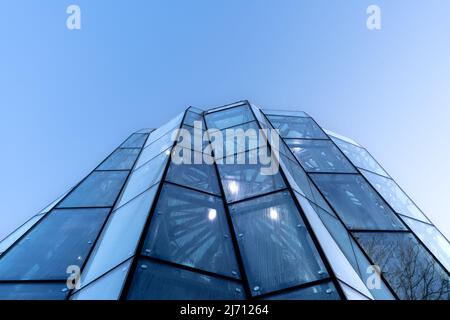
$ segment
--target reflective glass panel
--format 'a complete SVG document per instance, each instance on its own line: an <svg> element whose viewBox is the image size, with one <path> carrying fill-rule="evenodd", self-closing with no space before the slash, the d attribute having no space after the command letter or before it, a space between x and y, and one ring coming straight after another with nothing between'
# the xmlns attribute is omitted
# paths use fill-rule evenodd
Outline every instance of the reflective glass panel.
<svg viewBox="0 0 450 320"><path fill-rule="evenodd" d="M187 111L183 124L186 125L188 125L194 127L195 122L201 122L202 129L205 130L205 126L204 122L203 117L202 115L191 111Z"/></svg>
<svg viewBox="0 0 450 320"><path fill-rule="evenodd" d="M183 112L179 114L174 118L164 125L160 127L151 133L145 145L146 147L160 138L165 135L170 131L172 131L179 128L180 126L181 121L184 115L184 112Z"/></svg>
<svg viewBox="0 0 450 320"><path fill-rule="evenodd" d="M68 266L73 265L82 266L86 257L95 241L108 213L109 209L56 209L49 214L8 252L0 258L0 280L66 280L68 276L66 270Z"/></svg>
<svg viewBox="0 0 450 320"><path fill-rule="evenodd" d="M339 295L334 285L330 282L326 283L308 287L302 288L295 290L273 295L265 299L268 300L341 300Z"/></svg>
<svg viewBox="0 0 450 320"><path fill-rule="evenodd" d="M381 271L393 289L401 299L408 300L446 300L450 299L450 279L448 275L436 262L433 258L418 242L412 234L403 232L397 233L354 233L357 239L374 263L380 266Z"/></svg>
<svg viewBox="0 0 450 320"><path fill-rule="evenodd" d="M91 284L77 292L72 296L71 300L118 300L120 296L123 286L131 264L131 259L116 268L100 278Z"/></svg>
<svg viewBox="0 0 450 320"><path fill-rule="evenodd" d="M295 138L318 139L328 139L328 137L316 123L310 118L299 117L281 116L269 116L268 117L274 128L279 130L280 134L283 138Z"/></svg>
<svg viewBox="0 0 450 320"><path fill-rule="evenodd" d="M239 283L197 273L144 259L140 259L130 289L128 296L128 300L241 300L245 298L243 288Z"/></svg>
<svg viewBox="0 0 450 320"><path fill-rule="evenodd" d="M85 268L82 275L82 284L84 285L89 283L100 276L135 254L136 248L142 233L144 227L157 189L157 184L133 200L113 212L109 219L107 224L100 237L88 263Z"/></svg>
<svg viewBox="0 0 450 320"><path fill-rule="evenodd" d="M158 155L162 153L164 151L172 147L174 143L172 139L172 132L169 132L168 134L162 137L146 147L146 148L142 150L141 155L140 155L135 167L136 169L139 168L150 160L154 158Z"/></svg>
<svg viewBox="0 0 450 320"><path fill-rule="evenodd" d="M283 171L286 176L288 181L292 188L304 196L308 199L317 204L321 207L328 210L328 212L332 212L332 210L328 205L322 196L299 164L290 160L285 156L281 153L281 166Z"/></svg>
<svg viewBox="0 0 450 320"><path fill-rule="evenodd" d="M376 161L369 153L368 151L362 148L335 138L331 138L341 150L353 163L357 167L371 171L381 175L388 176L388 175Z"/></svg>
<svg viewBox="0 0 450 320"><path fill-rule="evenodd" d="M230 128L222 130L220 132L223 138L223 144L212 144L216 156L219 155L231 155L264 146L267 144L266 140L264 136L260 137L260 129L256 121L247 123ZM221 148L221 150L217 150L217 148Z"/></svg>
<svg viewBox="0 0 450 320"><path fill-rule="evenodd" d="M220 195L220 190L216 173L215 164L208 164L213 162L212 156L193 151L192 150L190 159L195 160L195 156L208 158L206 159L211 162L201 161L201 164L196 164L192 160L190 164L178 164L171 162L166 178L166 180L175 183L206 192Z"/></svg>
<svg viewBox="0 0 450 320"><path fill-rule="evenodd" d="M341 135L326 129L324 129L325 133L330 136L336 138L337 138L345 142L356 145L356 146L360 146L361 145L352 139Z"/></svg>
<svg viewBox="0 0 450 320"><path fill-rule="evenodd" d="M262 111L267 115L289 116L300 117L310 117L306 113L302 111L289 110L285 110L267 109L263 109Z"/></svg>
<svg viewBox="0 0 450 320"><path fill-rule="evenodd" d="M3 240L0 243L0 254L5 251L21 237L34 225L42 218L44 217L44 214L40 214L35 216L34 216Z"/></svg>
<svg viewBox="0 0 450 320"><path fill-rule="evenodd" d="M392 180L370 172L363 170L361 170L362 173L371 184L391 206L396 212L425 222L430 222L410 199L400 188L396 183Z"/></svg>
<svg viewBox="0 0 450 320"><path fill-rule="evenodd" d="M137 157L139 156L140 149L118 149L112 153L96 170L131 170Z"/></svg>
<svg viewBox="0 0 450 320"><path fill-rule="evenodd" d="M235 107L207 114L205 117L208 129L217 129L219 130L230 127L250 121L255 120L253 114L248 105L242 105L244 106Z"/></svg>
<svg viewBox="0 0 450 320"><path fill-rule="evenodd" d="M228 202L233 202L261 194L282 189L286 187L278 169L278 162L272 157L268 157L271 164L266 166L262 165L258 154L266 151L263 149L256 150L256 149L232 157L234 163L245 163L243 164L229 164L230 157L225 158L221 164L218 159L218 167L225 194ZM265 175L261 173L268 169L272 166L274 170L270 173ZM239 160L242 155L243 161Z"/></svg>
<svg viewBox="0 0 450 320"><path fill-rule="evenodd" d="M450 244L447 240L436 228L432 226L409 218L403 217L403 219L412 230L422 241L439 260L450 273Z"/></svg>
<svg viewBox="0 0 450 320"><path fill-rule="evenodd" d="M136 134L132 134L121 146L121 148L141 148L144 144L147 138L148 134L134 133Z"/></svg>
<svg viewBox="0 0 450 320"><path fill-rule="evenodd" d="M384 201L360 175L346 174L311 174L312 179L315 181L319 188L349 229L379 230L404 230L405 228L395 214Z"/></svg>
<svg viewBox="0 0 450 320"><path fill-rule="evenodd" d="M209 141L208 136L205 131L203 131L198 128L188 126L184 126L181 128L185 130L180 131L180 135L178 138L178 146L185 148L187 148L201 152L210 153Z"/></svg>
<svg viewBox="0 0 450 320"><path fill-rule="evenodd" d="M247 276L253 295L258 295L286 288L321 279L329 276L315 247L304 223L289 193L286 191L246 201L230 206L233 223L238 238L238 242Z"/></svg>
<svg viewBox="0 0 450 320"><path fill-rule="evenodd" d="M165 166L170 154L167 150L151 160L141 167L132 172L131 176L130 176L122 194L119 200L117 207L121 206L130 200L146 190L160 180L164 170Z"/></svg>
<svg viewBox="0 0 450 320"><path fill-rule="evenodd" d="M65 282L61 283L0 283L0 300L65 300L67 295L66 283Z"/></svg>
<svg viewBox="0 0 450 320"><path fill-rule="evenodd" d="M288 139L286 142L298 160L306 171L309 172L352 173L357 172L351 164L333 143L332 141L326 140L312 140Z"/></svg>
<svg viewBox="0 0 450 320"><path fill-rule="evenodd" d="M107 207L113 205L129 173L125 171L113 171L109 172L105 171L106 172L93 172L64 199L58 206L59 208L78 207Z"/></svg>
<svg viewBox="0 0 450 320"><path fill-rule="evenodd" d="M370 283L370 277L374 274L367 271L371 264L361 251L348 232L339 220L324 210L311 203L312 206L338 245L341 250L365 284ZM379 286L372 288L367 288L376 299L385 300L395 299L392 294L384 282L382 280Z"/></svg>
<svg viewBox="0 0 450 320"><path fill-rule="evenodd" d="M142 254L166 260L196 268L233 277L239 278L239 272L222 202L220 198L169 184L165 184L158 201L146 239Z"/></svg>

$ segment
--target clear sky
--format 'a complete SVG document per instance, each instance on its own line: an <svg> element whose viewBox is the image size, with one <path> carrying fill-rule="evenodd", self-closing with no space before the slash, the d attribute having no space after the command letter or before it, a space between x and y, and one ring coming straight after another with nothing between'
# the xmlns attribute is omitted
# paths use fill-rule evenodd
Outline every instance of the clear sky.
<svg viewBox="0 0 450 320"><path fill-rule="evenodd" d="M323 127L354 138L365 145L444 233L450 237L450 158L450 18L450 1L446 0L329 0L178 0L117 0L113 1L89 0L3 0L0 6L0 136L2 143L0 193L0 239L86 175L132 131L145 127L158 127L190 105L211 107L247 98L260 107L302 109L310 113ZM370 32L366 27L366 9L372 3L381 7L382 30ZM81 7L81 30L70 31L66 27L66 9L72 3Z"/></svg>

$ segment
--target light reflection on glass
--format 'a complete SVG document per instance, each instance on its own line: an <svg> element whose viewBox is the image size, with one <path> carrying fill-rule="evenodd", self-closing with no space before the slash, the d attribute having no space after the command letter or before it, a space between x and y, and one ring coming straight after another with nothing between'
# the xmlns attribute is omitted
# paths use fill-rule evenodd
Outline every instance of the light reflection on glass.
<svg viewBox="0 0 450 320"><path fill-rule="evenodd" d="M209 209L208 218L211 221L215 220L217 216L217 212L216 209Z"/></svg>

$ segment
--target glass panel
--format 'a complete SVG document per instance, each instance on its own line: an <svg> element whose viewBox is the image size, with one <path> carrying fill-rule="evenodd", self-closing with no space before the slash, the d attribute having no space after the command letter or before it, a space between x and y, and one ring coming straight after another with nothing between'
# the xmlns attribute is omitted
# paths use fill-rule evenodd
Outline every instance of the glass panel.
<svg viewBox="0 0 450 320"><path fill-rule="evenodd" d="M50 212L67 194L73 190L73 188L71 188L71 189L54 201L38 213L42 214Z"/></svg>
<svg viewBox="0 0 450 320"><path fill-rule="evenodd" d="M345 157L333 143L334 142L323 140L311 140L289 139L286 142L303 167L308 172L329 172L333 173L337 172L350 173L355 173L356 171L354 168Z"/></svg>
<svg viewBox="0 0 450 320"><path fill-rule="evenodd" d="M246 201L230 206L232 218L235 230L238 235L239 248L242 254L244 266L253 295L258 295L286 288L321 279L328 276L327 272L293 201L289 192L282 192Z"/></svg>
<svg viewBox="0 0 450 320"><path fill-rule="evenodd" d="M409 218L403 217L403 219L412 230L422 241L438 259L442 263L446 269L450 272L450 245L446 238L434 227Z"/></svg>
<svg viewBox="0 0 450 320"><path fill-rule="evenodd" d="M227 157L221 165L219 161L218 167L225 194L228 202L233 202L261 194L282 189L286 187L280 174L280 173L264 175L262 173L264 169L269 169L270 165L266 166L261 165L258 155L259 152L267 152L263 149L249 151L234 157L234 162L242 162L246 164L229 164L229 157ZM272 157L268 157L273 168L278 165L277 161ZM239 161L239 160L242 155L244 157L244 161Z"/></svg>
<svg viewBox="0 0 450 320"><path fill-rule="evenodd" d="M166 151L151 160L141 167L135 170L130 176L122 194L118 202L117 207L119 207L126 203L130 200L146 190L156 183L160 180L170 154L171 153Z"/></svg>
<svg viewBox="0 0 450 320"><path fill-rule="evenodd" d="M236 126L220 131L223 138L223 144L219 144L218 147L222 149L217 152L215 148L215 155L222 155L226 156L231 155L260 147L267 145L267 142L264 136L260 137L260 129L256 121ZM212 144L213 150L216 145Z"/></svg>
<svg viewBox="0 0 450 320"><path fill-rule="evenodd" d="M138 157L140 150L138 149L117 149L114 153L109 156L96 170L131 170L137 157Z"/></svg>
<svg viewBox="0 0 450 320"><path fill-rule="evenodd" d="M396 212L428 223L430 222L417 207L393 180L389 179L373 173L363 170L361 170L362 173L370 183L381 195L391 206Z"/></svg>
<svg viewBox="0 0 450 320"><path fill-rule="evenodd" d="M166 135L157 140L142 150L142 152L136 164L135 169L139 168L153 158L160 154L164 151L172 147L174 143L172 139L172 131Z"/></svg>
<svg viewBox="0 0 450 320"><path fill-rule="evenodd" d="M0 280L66 280L68 276L66 270L68 266L73 265L82 266L107 216L109 209L66 209L60 210L56 209L49 214L18 243L0 259Z"/></svg>
<svg viewBox="0 0 450 320"><path fill-rule="evenodd" d="M21 237L44 216L44 214L40 214L32 217L24 224L17 229L3 240L0 243L0 255L4 252L12 245Z"/></svg>
<svg viewBox="0 0 450 320"><path fill-rule="evenodd" d="M355 270L366 285L370 282L369 277L374 274L371 272L367 272L371 264L366 258L340 221L336 218L317 206L311 203L312 206L344 254ZM385 300L395 299L392 294L384 282L382 281L379 287L373 289L367 288L376 299ZM371 267L369 271L373 270Z"/></svg>
<svg viewBox="0 0 450 320"><path fill-rule="evenodd" d="M339 282L339 283L348 301L349 300L372 300L370 299L355 289L351 287L340 281Z"/></svg>
<svg viewBox="0 0 450 320"><path fill-rule="evenodd" d="M88 263L85 268L82 275L82 283L87 284L113 268L135 254L136 248L140 238L148 216L158 186L153 186L152 188L125 205L113 212L107 224L100 237Z"/></svg>
<svg viewBox="0 0 450 320"><path fill-rule="evenodd" d="M346 174L311 174L312 179L315 181L319 188L349 229L382 230L404 230L405 228L395 214L387 205L384 201L360 175Z"/></svg>
<svg viewBox="0 0 450 320"><path fill-rule="evenodd" d="M380 266L381 271L394 290L401 299L410 300L446 300L450 299L450 278L446 273L436 262L433 258L417 241L412 234L403 232L397 233L354 233L357 239L363 247L366 252L375 263Z"/></svg>
<svg viewBox="0 0 450 320"><path fill-rule="evenodd" d="M62 283L0 283L0 300L65 300L67 295L66 282Z"/></svg>
<svg viewBox="0 0 450 320"><path fill-rule="evenodd" d="M180 147L187 148L201 152L210 153L209 139L205 131L200 130L199 128L195 128L187 126L181 127L189 132L181 132L179 137L177 146ZM187 141L186 139L185 135L189 136Z"/></svg>
<svg viewBox="0 0 450 320"><path fill-rule="evenodd" d="M77 292L72 296L71 300L118 300L119 298L132 261L133 260L129 260L122 264L110 272L86 287L81 290Z"/></svg>
<svg viewBox="0 0 450 320"><path fill-rule="evenodd" d="M331 138L341 150L353 163L357 167L368 170L375 173L389 177L388 175L381 167L371 155L365 149L343 141L335 138Z"/></svg>
<svg viewBox="0 0 450 320"><path fill-rule="evenodd" d="M245 298L243 288L239 283L209 276L144 259L141 259L133 279L128 296L128 300L241 300Z"/></svg>
<svg viewBox="0 0 450 320"><path fill-rule="evenodd" d="M93 172L62 201L58 206L59 208L68 207L105 207L113 205L127 177L128 172L122 171L115 172L111 171L112 172Z"/></svg>
<svg viewBox="0 0 450 320"><path fill-rule="evenodd" d="M206 192L220 195L220 190L214 164L208 164L214 162L211 156L192 151L191 160L195 160L195 157L205 157L206 161L202 161L202 164L195 164L191 162L193 164L178 164L171 162L166 178L166 180L175 183Z"/></svg>
<svg viewBox="0 0 450 320"><path fill-rule="evenodd" d="M341 300L339 295L336 289L332 283L328 281L328 283L316 285L278 294L276 294L266 298L266 300Z"/></svg>
<svg viewBox="0 0 450 320"><path fill-rule="evenodd" d="M314 121L310 118L295 117L277 116L267 116L274 127L274 128L279 130L280 134L283 138L296 138L319 139L328 139L328 137Z"/></svg>
<svg viewBox="0 0 450 320"><path fill-rule="evenodd" d="M254 120L255 120L253 114L248 105L242 105L244 106L235 107L220 111L212 113L207 114L205 117L208 129L216 129L220 130L223 129Z"/></svg>
<svg viewBox="0 0 450 320"><path fill-rule="evenodd" d="M215 107L207 109L207 113L212 113L221 110L229 109L234 107L247 105L247 102L245 101L241 101L237 102L221 106L217 107Z"/></svg>
<svg viewBox="0 0 450 320"><path fill-rule="evenodd" d="M168 133L168 132L179 128L180 126L181 121L184 115L184 112L183 112L179 114L174 118L164 125L152 132L147 140L145 146L147 146L154 142L160 138Z"/></svg>
<svg viewBox="0 0 450 320"><path fill-rule="evenodd" d="M280 153L281 161L281 166L283 171L286 176L288 181L292 188L304 196L308 199L317 204L321 207L328 210L328 212L332 212L332 209L328 205L322 196L317 189L313 184L307 175L297 162L290 161L287 157Z"/></svg>
<svg viewBox="0 0 450 320"><path fill-rule="evenodd" d="M142 254L166 260L196 268L233 277L239 278L239 273L227 222L222 202L220 198L193 191L166 183L161 193L144 246Z"/></svg>
<svg viewBox="0 0 450 320"><path fill-rule="evenodd" d="M188 125L194 127L194 122L201 122L201 127L204 131L205 129L205 124L202 115L194 112L188 111L187 111L183 124L186 125Z"/></svg>
<svg viewBox="0 0 450 320"><path fill-rule="evenodd" d="M196 113L201 114L205 111L199 108L195 107L193 107L192 106L188 108L188 110Z"/></svg>
<svg viewBox="0 0 450 320"><path fill-rule="evenodd" d="M142 148L146 140L148 135L147 134L135 133L136 134L132 134L121 146L121 148Z"/></svg>
<svg viewBox="0 0 450 320"><path fill-rule="evenodd" d="M289 110L285 110L267 109L263 109L262 111L267 115L275 115L284 116L303 117L309 117L309 115L302 111Z"/></svg>
<svg viewBox="0 0 450 320"><path fill-rule="evenodd" d="M155 130L150 128L149 128L146 128L142 129L136 132L137 133L142 133L149 134L153 131Z"/></svg>
<svg viewBox="0 0 450 320"><path fill-rule="evenodd" d="M356 146L360 146L360 144L355 141L354 140L336 133L332 131L325 129L324 130L326 134L335 138L337 138L345 142L356 145Z"/></svg>

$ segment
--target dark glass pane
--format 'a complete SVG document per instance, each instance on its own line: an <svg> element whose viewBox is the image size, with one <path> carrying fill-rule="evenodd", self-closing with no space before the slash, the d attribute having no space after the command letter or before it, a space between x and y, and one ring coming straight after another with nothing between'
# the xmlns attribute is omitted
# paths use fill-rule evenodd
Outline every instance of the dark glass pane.
<svg viewBox="0 0 450 320"><path fill-rule="evenodd" d="M310 140L290 139L285 141L289 146L303 167L308 172L329 172L336 173L340 172L347 173L353 173L357 171L354 168L345 157L333 143L332 141L322 140Z"/></svg>
<svg viewBox="0 0 450 320"><path fill-rule="evenodd" d="M334 285L330 282L327 283L299 289L274 295L266 298L266 300L341 300L339 295Z"/></svg>
<svg viewBox="0 0 450 320"><path fill-rule="evenodd" d="M219 130L230 127L250 121L255 120L253 114L248 105L244 105L239 107L235 107L220 111L207 114L205 117L208 129L217 129Z"/></svg>
<svg viewBox="0 0 450 320"><path fill-rule="evenodd" d="M192 188L214 194L220 194L220 190L214 164L207 164L213 162L213 159L208 155L193 151L190 158L195 161L195 155L202 157L206 157L212 162L206 162L202 160L202 164L196 164L191 160L191 164L178 164L171 162L166 178L167 181L169 181Z"/></svg>
<svg viewBox="0 0 450 320"><path fill-rule="evenodd" d="M244 291L242 287L239 283L209 276L144 259L140 259L137 269L132 282L128 296L128 300L240 300L244 299Z"/></svg>
<svg viewBox="0 0 450 320"><path fill-rule="evenodd" d="M98 168L98 170L131 170L137 157L138 157L140 150L138 149L117 149L114 153L109 156Z"/></svg>
<svg viewBox="0 0 450 320"><path fill-rule="evenodd" d="M403 232L401 233L356 233L355 236L366 252L375 264L379 265L383 274L394 290L401 299L410 300L450 300L450 279L448 275L441 266L437 264L433 257L418 242L412 234Z"/></svg>
<svg viewBox="0 0 450 320"><path fill-rule="evenodd" d="M62 283L0 283L0 300L65 300L68 292L65 281Z"/></svg>
<svg viewBox="0 0 450 320"><path fill-rule="evenodd" d="M316 123L310 118L299 117L277 116L269 116L268 117L274 128L279 130L280 134L283 138L296 138L319 139L328 139L328 137Z"/></svg>
<svg viewBox="0 0 450 320"><path fill-rule="evenodd" d="M149 134L144 134L136 133L132 135L120 146L123 148L141 148L144 144L148 135Z"/></svg>
<svg viewBox="0 0 450 320"><path fill-rule="evenodd" d="M388 176L388 175L371 155L364 149L355 145L346 142L339 139L333 138L333 140L336 144L341 150L353 163L357 167L371 171L381 175Z"/></svg>
<svg viewBox="0 0 450 320"><path fill-rule="evenodd" d="M122 171L115 172L111 171L112 172L93 172L57 206L61 208L66 207L105 207L113 205L127 177L128 172Z"/></svg>
<svg viewBox="0 0 450 320"><path fill-rule="evenodd" d="M258 295L321 279L328 276L325 268L302 219L289 193L286 191L246 201L230 206L234 226L238 239L239 246L243 259L244 266L253 295Z"/></svg>
<svg viewBox="0 0 450 320"><path fill-rule="evenodd" d="M393 180L384 177L364 170L361 170L362 173L373 187L378 191L381 195L391 206L396 212L425 222L430 223L429 221L418 208L400 188Z"/></svg>
<svg viewBox="0 0 450 320"><path fill-rule="evenodd" d="M346 174L311 174L312 178L327 199L347 226L348 228L353 229L380 230L405 230L404 226L384 201L360 175Z"/></svg>
<svg viewBox="0 0 450 320"><path fill-rule="evenodd" d="M228 202L234 202L239 200L285 188L285 184L278 170L278 162L272 157L267 157L275 170L270 174L262 174L264 168L268 170L271 165L263 166L258 155L260 151L265 153L264 149L256 149L231 157L227 157L221 161L217 160L220 175L226 197ZM240 160L241 155L243 161ZM228 164L234 162L235 164ZM237 164L238 163L245 163L243 164Z"/></svg>
<svg viewBox="0 0 450 320"><path fill-rule="evenodd" d="M239 273L223 205L220 198L169 184L166 184L163 189L159 198L143 250L143 254L204 270L229 276L239 278Z"/></svg>
<svg viewBox="0 0 450 320"><path fill-rule="evenodd" d="M82 266L107 216L109 209L56 209L47 216L9 251L0 258L0 280L66 280L68 276L66 272L68 266L73 265Z"/></svg>

